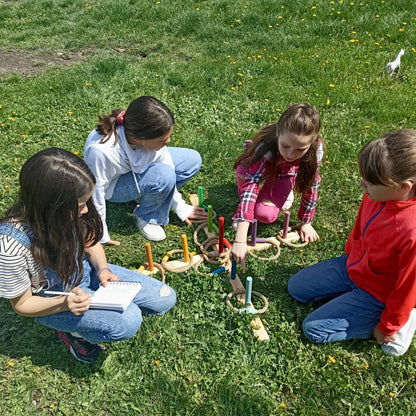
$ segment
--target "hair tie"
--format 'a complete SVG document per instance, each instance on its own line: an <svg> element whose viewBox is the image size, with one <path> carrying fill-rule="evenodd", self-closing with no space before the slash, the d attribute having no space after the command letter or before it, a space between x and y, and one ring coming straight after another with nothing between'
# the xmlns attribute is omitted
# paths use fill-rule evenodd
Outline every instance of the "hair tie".
<svg viewBox="0 0 416 416"><path fill-rule="evenodd" d="M117 115L116 120L119 125L123 125L124 123L124 116L126 112L127 111L123 110Z"/></svg>

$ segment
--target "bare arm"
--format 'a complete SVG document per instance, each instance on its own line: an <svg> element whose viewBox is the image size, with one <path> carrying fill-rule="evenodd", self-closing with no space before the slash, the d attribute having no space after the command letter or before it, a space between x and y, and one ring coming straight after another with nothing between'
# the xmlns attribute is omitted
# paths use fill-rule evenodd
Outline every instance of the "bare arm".
<svg viewBox="0 0 416 416"><path fill-rule="evenodd" d="M245 271L245 260L247 252L247 238L248 230L251 222L245 221L238 221L237 227L236 236L231 252L234 260L238 263L242 263L242 268L243 274Z"/></svg>
<svg viewBox="0 0 416 416"><path fill-rule="evenodd" d="M72 292L76 295L64 296L55 296L51 297L33 296L30 287L26 292L16 298L10 300L12 306L16 313L19 315L27 317L36 317L45 316L69 310L76 315L79 315L88 310L90 302L90 295L77 288L73 289Z"/></svg>
<svg viewBox="0 0 416 416"><path fill-rule="evenodd" d="M105 253L103 246L99 242L97 244L91 247L85 249L85 253L90 261L97 272L100 271L98 278L104 287L106 286L108 281L120 281L120 278L107 269L108 265Z"/></svg>

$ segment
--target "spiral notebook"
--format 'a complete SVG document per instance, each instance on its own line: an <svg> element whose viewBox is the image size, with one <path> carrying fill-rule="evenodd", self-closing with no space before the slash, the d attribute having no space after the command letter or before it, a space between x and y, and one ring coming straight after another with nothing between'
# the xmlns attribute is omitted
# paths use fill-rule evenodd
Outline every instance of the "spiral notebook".
<svg viewBox="0 0 416 416"><path fill-rule="evenodd" d="M90 308L101 309L107 309L121 311L125 311L134 298L141 289L142 287L140 283L136 282L109 282L107 287L100 286L98 290L94 294L91 299Z"/></svg>

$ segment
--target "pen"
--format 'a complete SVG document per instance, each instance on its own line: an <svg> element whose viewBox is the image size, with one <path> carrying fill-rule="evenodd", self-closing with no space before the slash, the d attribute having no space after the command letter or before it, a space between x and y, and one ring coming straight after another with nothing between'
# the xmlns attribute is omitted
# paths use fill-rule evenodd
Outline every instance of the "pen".
<svg viewBox="0 0 416 416"><path fill-rule="evenodd" d="M54 291L50 291L46 290L45 289L44 294L57 295L75 295L75 293L71 292L66 292Z"/></svg>

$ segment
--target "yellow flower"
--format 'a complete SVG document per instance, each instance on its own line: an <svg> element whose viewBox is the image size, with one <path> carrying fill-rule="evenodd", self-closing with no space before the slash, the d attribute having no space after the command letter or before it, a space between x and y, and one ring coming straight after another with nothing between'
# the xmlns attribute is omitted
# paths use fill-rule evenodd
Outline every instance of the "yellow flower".
<svg viewBox="0 0 416 416"><path fill-rule="evenodd" d="M92 83L86 83L87 88L88 87L92 86Z"/></svg>
<svg viewBox="0 0 416 416"><path fill-rule="evenodd" d="M330 360L333 364L334 363L336 362L335 358L330 355L328 355L329 362Z"/></svg>
<svg viewBox="0 0 416 416"><path fill-rule="evenodd" d="M73 153L74 155L78 155L78 151L74 151Z"/></svg>
<svg viewBox="0 0 416 416"><path fill-rule="evenodd" d="M154 363L156 366L159 366L160 362L159 360L155 360Z"/></svg>
<svg viewBox="0 0 416 416"><path fill-rule="evenodd" d="M368 361L367 363L366 360L363 366L365 369L368 369L369 367Z"/></svg>
<svg viewBox="0 0 416 416"><path fill-rule="evenodd" d="M391 398L395 397L394 393L390 392L389 395Z"/></svg>
<svg viewBox="0 0 416 416"><path fill-rule="evenodd" d="M327 105L331 104L330 103L330 99L328 98L326 102Z"/></svg>
<svg viewBox="0 0 416 416"><path fill-rule="evenodd" d="M11 367L14 366L14 363L10 361L9 362L8 360L7 365Z"/></svg>
<svg viewBox="0 0 416 416"><path fill-rule="evenodd" d="M330 87L332 88L336 86L333 84L329 84L329 88Z"/></svg>

